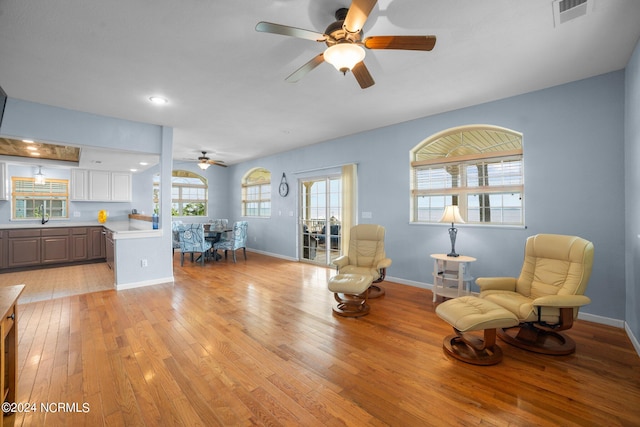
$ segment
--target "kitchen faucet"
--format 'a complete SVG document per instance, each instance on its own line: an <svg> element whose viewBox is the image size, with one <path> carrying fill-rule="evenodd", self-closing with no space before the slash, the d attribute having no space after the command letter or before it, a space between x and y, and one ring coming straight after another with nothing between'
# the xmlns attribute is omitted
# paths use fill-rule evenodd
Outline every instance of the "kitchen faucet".
<svg viewBox="0 0 640 427"><path fill-rule="evenodd" d="M45 208L44 203L41 204L42 218L41 222L43 225L49 221L49 217L47 216L45 220Z"/></svg>

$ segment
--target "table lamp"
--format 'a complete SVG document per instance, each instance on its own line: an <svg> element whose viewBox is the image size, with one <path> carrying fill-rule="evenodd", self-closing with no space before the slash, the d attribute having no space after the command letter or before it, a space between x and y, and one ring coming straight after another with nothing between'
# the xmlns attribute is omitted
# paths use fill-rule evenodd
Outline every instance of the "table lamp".
<svg viewBox="0 0 640 427"><path fill-rule="evenodd" d="M451 252L446 256L453 257L457 257L460 255L455 252L455 242L457 233L457 229L453 226L455 222L460 223L464 223L464 220L461 218L459 208L457 205L445 206L444 213L439 222L444 222L451 223L451 228L449 228L449 234L451 241Z"/></svg>

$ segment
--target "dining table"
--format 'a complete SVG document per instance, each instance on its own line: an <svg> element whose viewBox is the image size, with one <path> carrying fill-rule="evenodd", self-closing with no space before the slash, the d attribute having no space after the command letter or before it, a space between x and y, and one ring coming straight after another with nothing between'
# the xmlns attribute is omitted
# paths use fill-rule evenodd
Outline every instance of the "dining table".
<svg viewBox="0 0 640 427"><path fill-rule="evenodd" d="M213 244L212 245L211 253L212 251L214 261L220 260L222 255L217 254L213 249L213 245L218 242L221 238L223 233L230 232L234 230L227 227L212 227L208 224L204 224L205 239Z"/></svg>

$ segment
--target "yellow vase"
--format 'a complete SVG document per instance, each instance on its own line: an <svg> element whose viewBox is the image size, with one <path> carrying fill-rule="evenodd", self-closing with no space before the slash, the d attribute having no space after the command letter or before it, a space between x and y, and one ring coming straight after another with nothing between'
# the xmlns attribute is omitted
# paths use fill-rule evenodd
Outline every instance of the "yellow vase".
<svg viewBox="0 0 640 427"><path fill-rule="evenodd" d="M100 210L98 213L98 222L101 223L105 223L107 220L107 211L105 210Z"/></svg>

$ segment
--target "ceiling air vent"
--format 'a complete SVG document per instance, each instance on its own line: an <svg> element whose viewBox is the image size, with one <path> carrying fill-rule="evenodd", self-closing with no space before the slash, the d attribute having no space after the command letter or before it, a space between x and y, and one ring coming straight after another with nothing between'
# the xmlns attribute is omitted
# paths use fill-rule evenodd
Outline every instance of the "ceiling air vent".
<svg viewBox="0 0 640 427"><path fill-rule="evenodd" d="M554 24L556 27L570 20L586 15L589 11L593 12L595 0L556 0L552 3L554 18Z"/></svg>

